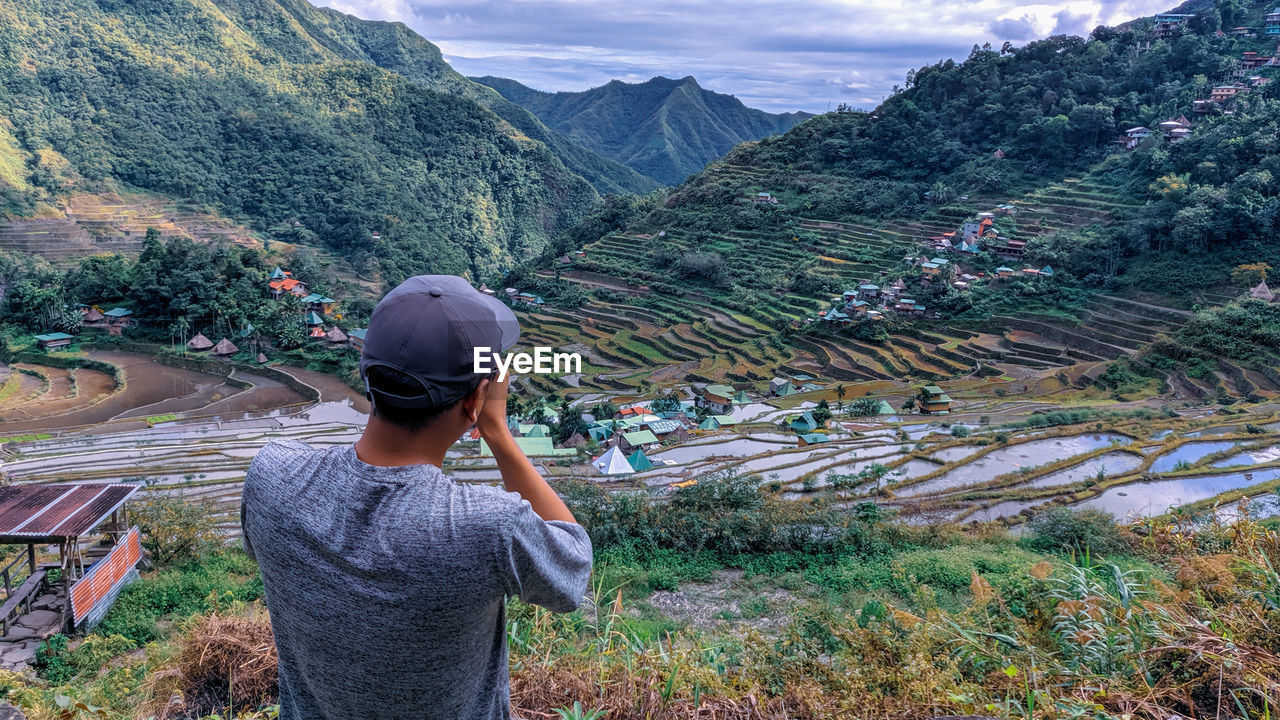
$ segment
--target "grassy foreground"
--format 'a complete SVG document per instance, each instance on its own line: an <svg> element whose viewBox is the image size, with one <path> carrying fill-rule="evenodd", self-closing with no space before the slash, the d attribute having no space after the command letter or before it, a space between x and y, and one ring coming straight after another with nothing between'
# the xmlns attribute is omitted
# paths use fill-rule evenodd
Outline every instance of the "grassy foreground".
<svg viewBox="0 0 1280 720"><path fill-rule="evenodd" d="M1274 525L1245 518L1230 524L1184 517L1122 527L1103 514L1052 510L1038 517L1019 538L997 529L968 531L946 526L912 528L886 522L872 505L838 508L825 501L783 502L757 489L757 480L725 475L661 498L605 493L585 483L561 487L595 542L597 563L591 599L577 612L559 616L513 601L508 614L514 714L527 718L909 718L972 713L1013 718L1271 717L1280 697L1280 542ZM171 560L130 588L94 634L69 642L54 637L40 652L39 678L3 675L0 690L32 718L265 718L274 716L275 656L256 569L240 551L219 548L196 513L151 506L145 514L153 553Z"/></svg>

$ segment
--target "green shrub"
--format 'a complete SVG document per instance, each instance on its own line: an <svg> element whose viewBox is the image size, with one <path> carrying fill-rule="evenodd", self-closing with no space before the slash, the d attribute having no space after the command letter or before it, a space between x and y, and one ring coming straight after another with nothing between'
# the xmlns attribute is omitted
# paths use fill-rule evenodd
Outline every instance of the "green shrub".
<svg viewBox="0 0 1280 720"><path fill-rule="evenodd" d="M126 587L96 630L101 635L120 635L140 645L162 638L161 621L181 619L200 613L205 613L221 605L237 601L248 602L262 597L262 583L255 564L244 552L228 550L208 557L202 562L191 562L163 570Z"/></svg>
<svg viewBox="0 0 1280 720"><path fill-rule="evenodd" d="M1080 510L1060 507L1055 507L1036 513L1028 524L1028 535L1022 540L1025 546L1035 550L1061 552L1079 552L1088 551L1095 555L1103 555L1124 550L1127 546L1112 515L1095 509Z"/></svg>
<svg viewBox="0 0 1280 720"><path fill-rule="evenodd" d="M200 558L222 544L209 508L199 503L189 502L176 495L162 495L158 493L146 493L143 498L132 506L131 513L141 532L143 545L158 565Z"/></svg>
<svg viewBox="0 0 1280 720"><path fill-rule="evenodd" d="M52 683L59 684L67 682L74 675L74 671L69 661L68 638L59 632L41 643L37 649L34 661L34 666L41 677Z"/></svg>

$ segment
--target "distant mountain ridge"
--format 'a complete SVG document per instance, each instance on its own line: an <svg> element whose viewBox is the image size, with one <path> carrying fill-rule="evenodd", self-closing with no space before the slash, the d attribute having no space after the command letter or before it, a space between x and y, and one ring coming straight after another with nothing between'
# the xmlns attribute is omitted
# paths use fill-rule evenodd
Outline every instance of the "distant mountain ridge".
<svg viewBox="0 0 1280 720"><path fill-rule="evenodd" d="M549 129L530 111L482 84L475 83L452 68L444 59L438 47L400 22L367 20L325 7L314 6L304 0L280 0L279 5L299 27L300 34L330 53L350 61L366 62L397 73L416 83L433 90L466 98L486 107L525 135L544 144L556 154L568 168L585 178L601 193L622 192L644 193L655 188L658 183L622 164L601 156ZM284 54L300 52L294 37L258 33L257 41ZM244 5L224 0L224 11L244 14ZM261 27L251 22L248 27Z"/></svg>
<svg viewBox="0 0 1280 720"><path fill-rule="evenodd" d="M735 97L703 89L692 76L674 79L659 76L643 83L629 84L617 80L582 92L548 92L535 90L513 80L488 76L471 79L497 91L507 100L525 107L553 130L607 158L615 160L647 176L668 185L678 184L741 143L783 133L813 115L802 112L775 114L747 107Z"/></svg>

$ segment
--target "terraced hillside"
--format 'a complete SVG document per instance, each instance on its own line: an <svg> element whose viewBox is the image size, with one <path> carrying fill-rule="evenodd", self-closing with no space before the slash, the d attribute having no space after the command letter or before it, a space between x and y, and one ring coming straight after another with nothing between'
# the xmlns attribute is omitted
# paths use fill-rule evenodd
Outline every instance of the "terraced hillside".
<svg viewBox="0 0 1280 720"><path fill-rule="evenodd" d="M147 228L155 228L165 236L180 236L203 242L223 240L246 247L261 247L261 241L247 228L211 214L197 211L157 196L138 194L99 193L73 195L59 204L56 215L31 219L0 220L0 249L38 255L57 265L68 266L87 256L108 253L136 254L140 252Z"/></svg>
<svg viewBox="0 0 1280 720"><path fill-rule="evenodd" d="M1017 213L999 219L1003 238L1030 242L1053 234L1113 223L1141 204L1112 181L1091 173L1018 194L966 198L924 210L910 219L825 218L808 216L771 173L737 162L737 153L704 172L703 184L733 188L740 208L758 193L770 193L780 201L771 211L788 219L763 223L764 228L688 229L681 226L679 213L659 213L644 222L651 227L609 234L583 247L584 256L561 265L555 274L596 293L583 308L570 312L542 308L526 316L538 342L587 350L594 367L575 382L584 388L615 391L680 380L724 380L755 385L778 373L802 373L844 383L937 381L984 375L1004 377L1013 387L1052 377L1069 387L1088 388L1115 359L1136 355L1162 335L1175 333L1190 317L1185 298L1137 298L1097 293L1075 315L1005 312L980 323L941 316L894 323L888 338L877 341L782 332L828 306L829 295L779 290L778 268L810 267L846 289L900 272L909 257L938 256L931 238L956 230L976 213L1012 203ZM1167 373L1160 390L1179 400L1271 397L1280 389L1266 368L1240 367L1224 360L1214 377L1190 378L1178 371ZM678 294L650 289L672 286L672 276L648 263L651 247L659 242L680 252L719 253L735 283L757 293L749 303L715 288L685 283ZM942 255L966 266L975 264L973 256L951 251ZM563 390L548 380L534 379L541 392ZM1228 292L1198 299L1208 303L1233 300ZM1015 259L987 258L981 264L1010 264L1023 268Z"/></svg>

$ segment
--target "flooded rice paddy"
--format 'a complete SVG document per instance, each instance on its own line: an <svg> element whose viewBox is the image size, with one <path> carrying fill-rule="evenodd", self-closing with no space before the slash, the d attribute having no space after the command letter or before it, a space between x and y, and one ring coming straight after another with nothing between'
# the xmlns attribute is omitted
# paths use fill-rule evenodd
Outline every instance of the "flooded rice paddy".
<svg viewBox="0 0 1280 720"><path fill-rule="evenodd" d="M796 435L777 425L813 402L786 410L760 400L734 408L740 425L647 453L658 467L637 475L603 478L578 458L534 458L548 475L587 478L612 489L660 487L725 469L759 477L763 483L778 483L783 498L801 499L828 492L831 475L854 475L877 464L891 468L882 480L843 491L838 500L869 499L903 510L907 522L1020 520L1063 493L1077 493L1078 507L1097 507L1122 517L1164 513L1174 507L1280 479L1280 422L1262 426L1266 434L1244 436L1244 423L1198 429L1189 435L1167 430L1140 430L1141 446L1122 432L1071 433L1050 428L1014 433L1006 445L996 441L994 431L968 423L969 438L953 438L950 427L920 417L851 419L831 433L829 442L799 448ZM16 483L146 481L151 492L174 493L213 505L227 530L234 532L242 477L259 448L273 439L292 439L318 446L344 446L358 438L367 417L367 400L332 376L297 368L277 367L290 377L236 370L230 378L164 365L145 355L94 350L90 357L122 368L127 383L119 388L109 374L87 370L47 372L43 381L22 381L23 402L0 404L0 437L41 432L50 437L4 446L0 469ZM449 453L447 471L460 482L496 483L501 479L492 458L480 458L475 442L464 442ZM1195 467L1194 477L1158 477L1187 470ZM1117 483L1093 494L1092 485Z"/></svg>

